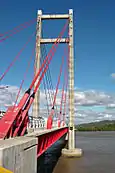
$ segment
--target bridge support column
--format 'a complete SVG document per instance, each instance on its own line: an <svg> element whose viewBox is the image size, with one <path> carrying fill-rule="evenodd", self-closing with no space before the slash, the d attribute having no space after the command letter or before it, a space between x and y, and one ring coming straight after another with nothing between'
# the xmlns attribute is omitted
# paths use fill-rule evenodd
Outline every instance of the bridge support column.
<svg viewBox="0 0 115 173"><path fill-rule="evenodd" d="M36 31L37 29L36 38L36 52L35 67L35 74L37 73L40 67L40 54L41 54L40 50L40 46L41 32L41 26L42 22L41 19L42 15L42 11L40 10L38 10L37 25ZM40 95L40 91L39 88L35 96L35 99L34 99L32 111L33 117L38 117L39 115L39 101ZM35 84L35 87L37 83L39 79L38 79Z"/></svg>
<svg viewBox="0 0 115 173"><path fill-rule="evenodd" d="M68 61L69 65L69 127L68 144L68 149L63 149L62 151L62 155L70 157L74 157L81 156L82 154L82 150L80 149L75 149L75 136L74 119L74 53L73 36L73 11L71 8L69 11L69 63Z"/></svg>

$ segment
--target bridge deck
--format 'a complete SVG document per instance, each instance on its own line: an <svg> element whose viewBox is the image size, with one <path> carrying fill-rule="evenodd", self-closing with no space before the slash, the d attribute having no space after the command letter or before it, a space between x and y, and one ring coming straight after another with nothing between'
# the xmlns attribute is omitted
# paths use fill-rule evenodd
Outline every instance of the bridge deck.
<svg viewBox="0 0 115 173"><path fill-rule="evenodd" d="M39 157L58 140L62 137L67 134L68 130L67 127L61 127L59 128L55 128L47 130L48 129L39 129L31 133L24 136L17 137L13 138L10 138L5 140L1 139L0 142L0 163L2 163L1 166L12 171L13 172L18 172L14 169L17 169L19 173L21 169L25 170L22 172L26 172L31 173L32 171L32 169L36 169L37 165L37 157ZM27 164L27 160L28 162L30 164ZM7 160L9 161L6 161ZM28 171L25 171L26 170Z"/></svg>
<svg viewBox="0 0 115 173"><path fill-rule="evenodd" d="M35 129L35 131L27 134L26 136L31 137L35 136L33 137L38 136L39 136L49 133L56 131L60 129L63 129L67 127L68 126L63 126L65 127L58 127L51 129Z"/></svg>

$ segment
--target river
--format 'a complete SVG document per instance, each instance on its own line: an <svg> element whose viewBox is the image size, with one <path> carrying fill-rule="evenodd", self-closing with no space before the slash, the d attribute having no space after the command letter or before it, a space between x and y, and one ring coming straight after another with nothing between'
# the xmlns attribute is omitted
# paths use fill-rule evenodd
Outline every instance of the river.
<svg viewBox="0 0 115 173"><path fill-rule="evenodd" d="M70 158L60 157L61 155L61 148L65 145L62 139L62 141L58 141L55 145L51 147L50 151L43 156L43 160L41 161L43 165L40 167L42 168L40 173L88 173L115 173L115 132L77 132L76 135L76 146L83 149L83 156L80 158Z"/></svg>

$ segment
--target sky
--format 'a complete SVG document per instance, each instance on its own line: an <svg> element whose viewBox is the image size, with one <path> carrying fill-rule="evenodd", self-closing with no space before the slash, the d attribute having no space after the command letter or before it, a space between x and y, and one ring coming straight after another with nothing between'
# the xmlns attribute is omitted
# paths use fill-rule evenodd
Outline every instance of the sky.
<svg viewBox="0 0 115 173"><path fill-rule="evenodd" d="M94 1L90 0L73 0L69 1L69 0L64 1L60 0L54 2L53 0L46 1L28 0L30 1L25 0L15 1L13 0L9 1L8 0L0 2L0 34L1 34L15 27L20 24L37 18L37 10L42 9L44 13L50 14L61 13L68 13L68 9L72 8L74 11L74 47L75 55L74 53L75 71L75 88L78 88L75 92L75 99L77 100L76 107L78 107L78 111L81 111L79 117L86 121L83 116L88 111L94 111L92 116L96 114L94 119L96 119L97 114L103 113L103 119L105 114L111 114L110 118L115 118L113 114L106 109L106 107L113 107L109 104L114 104L114 100L115 82L114 76L111 74L115 72L115 33L114 35L115 27L115 0L98 0ZM33 25L27 28L19 33L8 39L0 44L0 75L2 74L10 62L14 58L30 36L34 34L36 26L36 21ZM3 85L9 85L19 87L21 81L23 77L26 65L29 57L30 57L35 44L35 36L33 36L31 41L27 47L21 55L20 58L13 68L10 71L0 84ZM49 21L43 24L44 37L56 37L63 27L64 21L61 22L57 21ZM61 61L62 47L60 47L53 60L52 59L51 67L52 77L54 86L56 86L56 82ZM30 69L26 80L24 84L24 88L27 88L31 82L33 77L33 73L34 55L33 57ZM92 114L88 112L89 115Z"/></svg>

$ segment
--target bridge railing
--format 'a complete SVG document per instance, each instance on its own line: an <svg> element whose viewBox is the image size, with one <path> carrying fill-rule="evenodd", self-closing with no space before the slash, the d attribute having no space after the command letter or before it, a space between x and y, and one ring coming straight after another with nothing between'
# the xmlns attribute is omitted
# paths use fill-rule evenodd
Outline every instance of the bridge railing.
<svg viewBox="0 0 115 173"><path fill-rule="evenodd" d="M44 128L45 126L45 121L43 117L37 117L29 116L28 128L34 128L32 129L40 128Z"/></svg>
<svg viewBox="0 0 115 173"><path fill-rule="evenodd" d="M31 129L46 129L47 127L47 118L40 117L36 117L30 116L29 117L28 127L26 128ZM58 121L56 120L54 120L52 126L52 128L54 128L58 127ZM66 126L66 124L62 122L61 123L61 127Z"/></svg>
<svg viewBox="0 0 115 173"><path fill-rule="evenodd" d="M46 129L47 127L47 118L39 117L37 117L29 116L29 120L27 129L39 129L37 128L42 129ZM54 128L58 127L58 121L56 120L54 120L52 126L52 128ZM4 111L0 111L0 119L3 117L5 112ZM61 122L61 126L67 126L65 125L67 124L63 125L63 122Z"/></svg>

